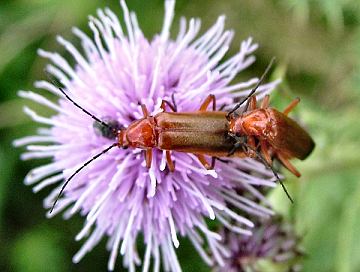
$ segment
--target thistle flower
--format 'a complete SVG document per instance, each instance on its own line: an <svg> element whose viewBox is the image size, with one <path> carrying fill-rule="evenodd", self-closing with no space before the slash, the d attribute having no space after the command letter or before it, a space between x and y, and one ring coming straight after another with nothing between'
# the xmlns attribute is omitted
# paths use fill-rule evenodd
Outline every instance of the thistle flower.
<svg viewBox="0 0 360 272"><path fill-rule="evenodd" d="M254 218L253 221L255 224L254 231L252 236L240 236L230 232L226 229L222 229L222 233L224 238L224 242L231 251L231 256L226 259L226 265L222 267L217 268L216 271L221 272L264 271L264 266L267 267L266 271L270 271L269 267L271 263L283 265L283 270L278 267L275 271L301 271L300 259L303 255L303 252L299 245L299 238L295 233L291 224L287 222L280 216L275 216L267 219ZM269 261L266 263L260 263L265 261Z"/></svg>
<svg viewBox="0 0 360 272"><path fill-rule="evenodd" d="M98 158L77 174L67 187L53 212L46 214L51 217L63 211L65 219L77 213L86 216L85 224L75 240L88 239L72 260L77 264L103 237L108 237L108 249L111 253L107 268L113 271L117 255L123 255L123 265L133 272L141 264L143 271L148 271L152 261L155 272L160 270L160 257L165 270L181 271L175 250L179 245L178 235L187 236L207 264L224 264L223 257L229 254L220 242L221 238L219 234L208 229L205 218L216 219L233 231L245 235L251 235L252 222L244 216L229 209L226 204L231 203L247 214L265 217L273 213L270 209L237 194L234 188L240 188L260 203L268 203L258 188L275 186L273 175L259 162L249 159L232 159L227 162L218 161L215 170L205 170L193 154L173 152L171 157L176 163L176 170L171 174L166 168L164 151L154 149L151 169L146 168L142 149L113 149ZM124 15L126 34L116 16L110 9L98 10L98 18L90 17L89 26L93 33L92 39L77 28L73 29L74 34L81 39L82 47L81 52L60 36L57 40L73 57L76 63L74 68L59 54L39 50L39 54L53 62L45 69L64 86L64 90L76 101L93 114L107 120L114 120L126 127L133 121L143 117L139 103L145 104L152 115L159 112L162 99L170 100L173 94L179 112L198 110L200 103L209 94L216 95L218 104L231 108L235 101L249 93L259 79L255 78L239 83L231 83L236 75L254 62L253 53L258 46L249 39L242 42L239 51L229 59L223 61L234 33L223 29L225 17L221 16L211 28L197 38L200 28L200 19L180 20L180 29L176 39L171 39L169 34L174 14L175 1L165 1L165 16L161 33L150 40L146 39L139 27L135 14L129 11L124 1L120 1ZM34 186L33 191L37 192L48 186L58 185L44 201L44 207L50 208L58 194L63 182L88 160L114 142L94 130L94 121L65 99L57 87L46 81L35 82L35 87L51 92L59 98L56 104L39 94L29 91L20 91L18 95L48 107L56 112L51 118L40 116L27 106L23 109L33 120L47 126L39 128L37 135L14 141L16 146L26 146L28 151L22 155L22 159L52 158L52 162L31 170L25 178L25 184ZM137 254L136 242L140 233L144 238L146 249L142 262ZM259 86L258 95L260 99L277 85L277 81Z"/></svg>

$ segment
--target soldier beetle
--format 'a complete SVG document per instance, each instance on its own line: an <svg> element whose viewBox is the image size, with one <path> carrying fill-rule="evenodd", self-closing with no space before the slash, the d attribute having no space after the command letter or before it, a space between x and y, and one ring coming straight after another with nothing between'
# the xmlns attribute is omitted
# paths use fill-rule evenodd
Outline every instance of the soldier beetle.
<svg viewBox="0 0 360 272"><path fill-rule="evenodd" d="M287 116L290 111L300 102L300 98L294 99L282 113L273 108L269 107L269 96L267 95L262 102L261 107L257 109L256 96L250 96L250 110L245 112L239 116L230 118L229 134L238 140L234 147L236 150L237 145L243 145L244 139L240 138L245 135L247 144L252 147L248 154L252 158L251 150L258 150L256 141L260 148L261 153L269 165L272 163L271 157L275 157L290 171L296 176L300 177L298 170L290 163L289 159L294 157L303 160L311 153L315 145L309 134L292 119Z"/></svg>
<svg viewBox="0 0 360 272"><path fill-rule="evenodd" d="M261 108L257 110L256 101L254 94L270 69L274 60L273 59L249 95L234 107L230 112L216 111L216 99L214 95L209 95L201 105L198 111L192 112L177 112L174 96L172 96L172 103L163 99L161 106L163 111L153 116L149 114L145 105L141 105L143 118L134 121L126 129L115 121L104 121L89 112L71 99L60 86L59 89L67 99L96 121L93 127L104 137L111 139L116 139L116 142L86 162L69 177L63 185L53 205L52 210L69 182L75 175L90 163L114 147L125 148L139 148L145 150L146 167L150 168L152 160L152 149L157 148L165 151L166 155L167 166L171 172L175 170L175 165L171 158L171 151L183 152L195 154L201 163L207 169L213 169L216 158L225 157L258 157L265 165L271 169L290 200L292 200L281 180L272 167L271 157L275 157L296 176L301 175L288 160L293 157L304 159L310 154L314 146L314 142L304 129L286 115L296 106L299 100L295 100L281 113L274 109L269 107L269 96L266 96L262 103ZM239 115L235 112L245 101L248 101L243 113ZM211 164L207 161L205 156L212 156ZM212 103L212 111L206 110ZM165 111L168 106L172 112ZM250 110L246 111L249 106Z"/></svg>
<svg viewBox="0 0 360 272"><path fill-rule="evenodd" d="M84 112L92 117L96 122L94 125L95 129L103 136L110 139L115 139L118 141L110 146L98 155L102 154L116 146L120 148L139 148L145 150L146 167L150 168L152 159L152 148L156 148L166 151L166 159L169 170L173 172L175 168L174 164L171 159L170 151L186 152L195 154L206 169L214 168L206 161L205 156L220 157L232 156L237 157L247 157L243 150L237 150L229 154L237 140L232 137L227 137L229 130L229 123L226 117L227 112L219 111L215 111L216 105L216 100L214 95L209 95L201 105L199 111L193 112L176 112L176 106L165 100L163 100L160 108L164 110L154 116L150 116L145 105L141 104L141 106L144 117L131 123L126 129L115 121L111 120L107 122L103 121L82 108ZM63 89L59 88L62 93L77 107L81 107L67 95ZM213 111L207 111L208 106L212 103ZM166 112L166 106L170 107L173 112Z"/></svg>
<svg viewBox="0 0 360 272"><path fill-rule="evenodd" d="M261 104L260 108L257 108L257 104L256 97L253 95L274 61L273 58L257 85L244 100L237 104L226 116L230 123L229 128L229 135L237 140L230 154L240 147L250 149L245 152L249 157L260 156L256 152L259 146L262 155L260 159L270 165L272 164L272 157L276 157L283 165L297 177L301 176L298 170L290 163L289 159L296 158L303 160L311 153L315 146L314 142L310 135L299 125L292 119L287 116L296 106L300 101L299 97L295 99L281 112L273 108L269 107L269 95L266 95ZM244 111L240 115L236 114L236 110L247 101Z"/></svg>

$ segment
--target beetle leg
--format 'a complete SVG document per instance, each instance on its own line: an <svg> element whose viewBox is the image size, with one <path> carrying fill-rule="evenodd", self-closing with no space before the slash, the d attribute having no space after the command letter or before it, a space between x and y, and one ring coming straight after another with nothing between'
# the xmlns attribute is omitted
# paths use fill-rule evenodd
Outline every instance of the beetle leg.
<svg viewBox="0 0 360 272"><path fill-rule="evenodd" d="M166 158L167 164L169 168L170 172L174 172L175 168L175 166L171 158L171 154L170 151L166 150L168 151L164 151L166 152Z"/></svg>
<svg viewBox="0 0 360 272"><path fill-rule="evenodd" d="M145 155L146 167L149 168L151 167L152 159L152 149L150 148L145 150Z"/></svg>
<svg viewBox="0 0 360 272"><path fill-rule="evenodd" d="M229 163L229 160L224 159L217 157L212 157L212 158L214 161L214 167L215 165L216 160L221 161L219 162L227 163L225 164Z"/></svg>
<svg viewBox="0 0 360 272"><path fill-rule="evenodd" d="M242 112L243 113L247 112L250 107L250 111L257 109L257 103L256 96L252 95L253 96L250 96L246 103L246 104Z"/></svg>
<svg viewBox="0 0 360 272"><path fill-rule="evenodd" d="M247 143L252 149L256 150L256 148L255 137L253 136L248 136L247 139ZM249 157L254 158L256 157L256 155L252 150L248 150L247 152Z"/></svg>
<svg viewBox="0 0 360 272"><path fill-rule="evenodd" d="M202 165L208 170L212 169L211 165L208 163L204 155L198 154L196 155Z"/></svg>
<svg viewBox="0 0 360 272"><path fill-rule="evenodd" d="M251 96L249 100L249 106L250 110L254 110L257 109L257 101L255 96Z"/></svg>
<svg viewBox="0 0 360 272"><path fill-rule="evenodd" d="M300 177L301 175L298 171L290 162L287 157L282 154L279 152L277 152L276 155L277 157L284 166L291 172L295 175L295 176Z"/></svg>
<svg viewBox="0 0 360 272"><path fill-rule="evenodd" d="M246 142L246 138L245 136L241 136L241 137L235 135L234 133L230 132L229 131L228 136L232 138L236 141L232 148L227 155L227 157L234 155L234 153L238 150L236 149L242 148L245 154L248 156L248 153L246 149L245 148L244 143Z"/></svg>
<svg viewBox="0 0 360 272"><path fill-rule="evenodd" d="M213 103L213 111L217 110L216 109L216 99L214 95L210 94L204 101L201 105L199 111L206 111L208 107L211 102Z"/></svg>
<svg viewBox="0 0 360 272"><path fill-rule="evenodd" d="M227 157L229 157L233 155L234 155L238 148L239 149L241 146L242 148L242 143L240 142L236 142L232 148L227 155ZM245 150L244 151L247 155L247 151Z"/></svg>
<svg viewBox="0 0 360 272"><path fill-rule="evenodd" d="M166 112L166 105L174 112L176 112L176 107L170 103L170 102L166 100L162 100L161 106L160 106L163 111Z"/></svg>
<svg viewBox="0 0 360 272"><path fill-rule="evenodd" d="M266 95L263 100L261 104L261 108L264 109L268 108L269 104L269 100L270 96L268 95Z"/></svg>
<svg viewBox="0 0 360 272"><path fill-rule="evenodd" d="M174 104L172 104L175 110L176 113L177 111L177 105L175 99L175 92L173 92L171 96L172 102Z"/></svg>
<svg viewBox="0 0 360 272"><path fill-rule="evenodd" d="M287 116L289 113L290 112L293 110L300 101L300 98L297 98L295 99L284 109L283 114Z"/></svg>
<svg viewBox="0 0 360 272"><path fill-rule="evenodd" d="M211 160L211 169L214 169L216 161L216 157L212 157Z"/></svg>
<svg viewBox="0 0 360 272"><path fill-rule="evenodd" d="M270 151L268 146L266 142L267 141L260 140L260 144L261 152L263 155L265 159L269 165L272 165L272 160L270 155Z"/></svg>
<svg viewBox="0 0 360 272"><path fill-rule="evenodd" d="M141 104L141 108L145 119L146 118L150 115L149 114L147 108L145 104Z"/></svg>

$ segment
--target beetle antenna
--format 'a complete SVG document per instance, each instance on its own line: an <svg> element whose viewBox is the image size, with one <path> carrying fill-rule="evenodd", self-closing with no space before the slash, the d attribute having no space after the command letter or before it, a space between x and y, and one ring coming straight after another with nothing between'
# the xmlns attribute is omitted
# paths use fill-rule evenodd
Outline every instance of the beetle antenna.
<svg viewBox="0 0 360 272"><path fill-rule="evenodd" d="M50 213L52 213L58 201L62 195L66 187L75 175L77 174L84 168L93 161L97 159L99 157L107 152L111 149L119 145L117 144L119 143L113 143L112 145L103 150L99 153L86 162L71 175L66 181L63 185L52 206Z"/></svg>
<svg viewBox="0 0 360 272"><path fill-rule="evenodd" d="M231 114L232 114L244 103L254 94L260 85L263 81L270 70L276 58L274 57L273 57L262 75L255 86L248 95L242 101L235 105L233 109L227 113L226 117L228 120Z"/></svg>
<svg viewBox="0 0 360 272"><path fill-rule="evenodd" d="M267 168L271 169L278 182L279 182L287 196L291 202L291 203L295 203L294 202L288 191L280 178L277 173L274 169L265 159L260 152L255 149L246 143L242 143L245 147L253 151L256 155L263 163Z"/></svg>
<svg viewBox="0 0 360 272"><path fill-rule="evenodd" d="M99 123L104 126L110 129L114 130L114 128L91 113L81 106L76 102L65 92L63 88L59 86L55 80L46 72L46 74L51 83L59 89L62 94L78 108L80 109L86 114Z"/></svg>
<svg viewBox="0 0 360 272"><path fill-rule="evenodd" d="M294 202L288 191L280 178L274 169L265 159L259 151L249 145L245 142L244 137L239 137L234 134L230 134L228 135L232 137L237 141L232 148L229 153L228 156L230 156L235 153L237 149L241 147L244 149L244 146L248 149L252 150L256 155L262 162L267 168L271 169L278 182L279 182L287 196L291 202L291 203L295 203ZM244 150L245 152L247 151L245 150Z"/></svg>

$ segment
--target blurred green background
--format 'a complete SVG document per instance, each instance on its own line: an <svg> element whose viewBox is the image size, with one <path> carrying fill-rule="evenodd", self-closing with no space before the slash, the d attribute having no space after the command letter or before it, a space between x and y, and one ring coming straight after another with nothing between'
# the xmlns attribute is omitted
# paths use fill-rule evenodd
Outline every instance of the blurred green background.
<svg viewBox="0 0 360 272"><path fill-rule="evenodd" d="M186 1L178 0L176 7L176 15L172 32L174 36L178 27L179 16L200 17L203 21L202 30L206 30L222 13L227 15L227 27L237 30L231 53L235 53L242 39L251 36L260 44L255 65L239 76L238 80L260 75L273 55L277 57L277 65L272 77L283 77L283 83L272 95L272 105L283 109L296 95L302 98L301 102L292 116L301 119L315 140L317 145L313 154L305 162L293 161L303 175L299 180L284 171L288 177L287 184L296 203L290 206L283 191L277 190L271 195L279 211L295 222L298 233L303 236L303 244L307 253L304 263L304 271L360 271L360 94L360 6L358 0L229 0L225 1L209 0ZM68 57L63 48L55 42L55 34L61 34L78 46L78 41L71 33L71 26L77 26L89 33L87 26L87 15L96 13L96 8L110 7L122 18L118 1L56 0L1 0L0 5L0 271L105 271L108 257L104 240L76 266L71 263L71 258L82 244L74 241L74 237L81 228L83 219L78 216L66 222L59 216L51 220L45 219L42 201L49 191L33 194L30 187L23 186L23 179L28 170L44 162L40 161L21 162L18 157L22 151L11 146L12 139L34 133L36 125L21 111L25 101L17 97L16 92L21 89L34 89L33 81L45 78L43 71L47 61L38 57L35 50L40 47L50 51L56 51ZM162 28L163 0L149 1L133 0L128 2L129 8L137 12L141 27L149 39ZM179 258L185 271L207 271L188 242L183 240L178 251ZM117 265L118 272L123 270L120 259Z"/></svg>

